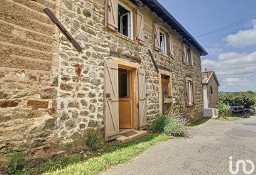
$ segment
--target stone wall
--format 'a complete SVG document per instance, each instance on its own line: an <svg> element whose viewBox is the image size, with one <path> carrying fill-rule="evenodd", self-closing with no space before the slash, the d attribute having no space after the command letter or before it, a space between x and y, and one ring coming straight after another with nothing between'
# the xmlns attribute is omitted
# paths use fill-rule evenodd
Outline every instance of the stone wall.
<svg viewBox="0 0 256 175"><path fill-rule="evenodd" d="M55 127L55 117L57 109L57 88L58 84L57 73L58 66L57 61L58 37L56 37L58 33L55 26L49 18L42 10L46 7L50 8L55 14L58 9L56 1L44 0L31 1L23 0L1 0L0 3L0 154L4 154L13 151L13 149L20 150L25 150L30 149L32 154L40 149L47 149L50 138L52 138L52 134Z"/></svg>
<svg viewBox="0 0 256 175"><path fill-rule="evenodd" d="M174 36L174 58L165 56L154 50L153 43L153 25L156 21L165 28L169 29L167 25L145 7L144 6L138 7L145 17L145 42L140 44L133 40L128 39L120 35L120 34L105 27L105 8L104 1L93 1L89 0L85 1L67 1L63 0L61 4L61 21L68 30L81 45L83 49L81 53L75 50L69 41L61 35L60 38L60 96L59 100L60 104L58 122L58 136L68 143L72 141L72 135L81 135L87 127L95 127L104 128L103 108L104 106L103 100L104 86L104 64L105 60L112 59L112 57L117 57L129 60L134 63L137 60L141 60L140 65L146 69L147 103L147 113L149 122L159 114L159 76L148 53L148 49L152 50L157 64L171 69L173 73L173 81L174 95L179 97L179 103L174 106L174 113L190 120L202 116L203 103L202 96L201 71L201 64L199 52L191 45L192 56L194 60L194 67L185 65L181 60L182 54L182 36L175 31L171 31ZM190 75L193 79L195 95L194 93L195 106L190 107L186 107L184 98L185 78Z"/></svg>
<svg viewBox="0 0 256 175"><path fill-rule="evenodd" d="M67 148L74 146L82 145L85 132L87 128L104 128L104 122L104 61L117 57L139 63L146 71L147 103L147 115L150 122L160 113L159 96L159 76L148 53L148 48L152 51L157 64L171 69L173 74L173 87L174 95L178 97L178 102L174 107L174 114L190 119L201 117L203 107L201 77L201 65L199 53L196 49L192 47L192 55L194 59L194 67L188 67L181 62L182 51L182 36L177 31L172 31L174 39L174 57L165 56L154 50L153 43L153 26L156 21L169 31L171 29L158 17L143 6L138 7L145 17L145 42L141 44L137 42L123 37L119 34L105 27L105 4L103 0L63 0L59 1L39 0L35 1L15 0L3 0L0 7L1 13L5 14L0 16L0 27L1 37L0 44L1 53L0 60L1 64L0 79L1 86L0 91L0 139L0 152L4 153L14 148L26 148L38 150L44 146L46 151L48 145L57 143ZM82 51L78 52L64 35L56 29L51 21L42 11L45 6L52 9L65 27L82 47ZM195 97L195 106L186 108L184 97L185 79L188 75L192 77L194 83Z"/></svg>

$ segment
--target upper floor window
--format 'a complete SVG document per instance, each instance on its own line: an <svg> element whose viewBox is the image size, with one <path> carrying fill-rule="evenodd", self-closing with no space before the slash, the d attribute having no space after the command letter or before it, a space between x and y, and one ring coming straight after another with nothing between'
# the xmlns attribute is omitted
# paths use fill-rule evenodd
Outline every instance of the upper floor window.
<svg viewBox="0 0 256 175"><path fill-rule="evenodd" d="M182 59L184 64L188 65L193 66L193 63L194 65L193 59L191 55L190 47L188 45L184 44L183 45L183 50Z"/></svg>
<svg viewBox="0 0 256 175"><path fill-rule="evenodd" d="M118 7L118 29L119 33L120 33L130 38L132 38L132 14L130 10L126 7L121 4L119 4Z"/></svg>
<svg viewBox="0 0 256 175"><path fill-rule="evenodd" d="M164 32L160 31L160 37L159 35L160 39L160 48L162 53L165 54L167 53L167 49L166 44L167 46L166 41L166 34Z"/></svg>
<svg viewBox="0 0 256 175"><path fill-rule="evenodd" d="M122 3L127 1L121 0L105 0L106 2L105 24L107 27L131 39L135 39L138 41L143 42L145 38L144 35L144 17L135 6L129 3L124 3L126 4Z"/></svg>

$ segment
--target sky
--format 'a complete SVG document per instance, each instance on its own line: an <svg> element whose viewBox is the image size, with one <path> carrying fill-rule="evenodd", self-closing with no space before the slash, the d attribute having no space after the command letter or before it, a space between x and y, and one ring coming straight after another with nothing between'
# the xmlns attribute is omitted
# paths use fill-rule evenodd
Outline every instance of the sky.
<svg viewBox="0 0 256 175"><path fill-rule="evenodd" d="M220 83L220 91L230 92L247 91L256 91L256 0L158 0L187 30L207 51L209 55L201 57L202 63L202 71L206 68L215 72ZM225 29L218 32L214 32L211 34L205 34L219 29Z"/></svg>

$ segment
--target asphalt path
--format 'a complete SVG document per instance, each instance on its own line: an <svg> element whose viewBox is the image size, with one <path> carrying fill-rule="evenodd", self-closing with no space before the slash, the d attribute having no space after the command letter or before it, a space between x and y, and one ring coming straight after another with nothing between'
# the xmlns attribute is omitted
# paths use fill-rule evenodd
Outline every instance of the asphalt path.
<svg viewBox="0 0 256 175"><path fill-rule="evenodd" d="M232 173L229 170L229 165L232 165L232 171L238 170L235 163L239 160L248 160L256 166L256 117L252 117L245 119L241 119L234 121L229 121L211 120L204 124L189 130L189 138L175 138L159 144L156 146L144 152L144 153L127 163L119 166L113 167L102 175L228 175ZM242 164L239 164L240 169L237 174L245 174L242 168ZM246 171L253 170L250 164L246 163ZM252 174L256 174L256 169L255 169Z"/></svg>

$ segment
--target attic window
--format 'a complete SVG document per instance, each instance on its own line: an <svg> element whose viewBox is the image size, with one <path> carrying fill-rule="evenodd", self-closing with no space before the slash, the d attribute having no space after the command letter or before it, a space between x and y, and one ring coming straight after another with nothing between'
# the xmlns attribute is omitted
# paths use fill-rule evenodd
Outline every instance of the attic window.
<svg viewBox="0 0 256 175"><path fill-rule="evenodd" d="M126 36L130 38L132 38L132 17L131 10L130 10L123 5L122 4L118 4L118 30L120 34L121 32L121 34Z"/></svg>

